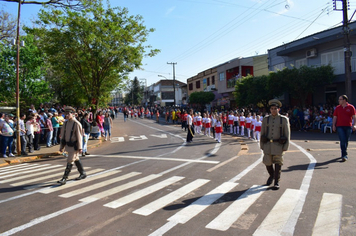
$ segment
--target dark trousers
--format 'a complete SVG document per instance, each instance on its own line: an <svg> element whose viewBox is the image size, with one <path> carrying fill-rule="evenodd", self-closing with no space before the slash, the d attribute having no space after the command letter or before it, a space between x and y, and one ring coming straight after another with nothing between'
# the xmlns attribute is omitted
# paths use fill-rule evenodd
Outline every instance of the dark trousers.
<svg viewBox="0 0 356 236"><path fill-rule="evenodd" d="M53 134L52 145L56 145L59 144L57 137L58 137L58 132L59 128L57 127L58 128L53 128Z"/></svg>
<svg viewBox="0 0 356 236"><path fill-rule="evenodd" d="M194 126L189 127L191 128L188 127L187 137L186 141L189 142L193 140L194 128Z"/></svg>
<svg viewBox="0 0 356 236"><path fill-rule="evenodd" d="M26 152L27 141L26 140L26 135L22 135L21 137L20 135L21 145L21 152L24 153Z"/></svg>
<svg viewBox="0 0 356 236"><path fill-rule="evenodd" d="M227 123L223 123L224 132L227 132L227 127L228 129Z"/></svg>
<svg viewBox="0 0 356 236"><path fill-rule="evenodd" d="M182 130L184 128L186 132L187 128L186 125L187 121L182 121Z"/></svg>
<svg viewBox="0 0 356 236"><path fill-rule="evenodd" d="M213 127L211 127L211 130L213 134L213 138L215 138L215 128Z"/></svg>
<svg viewBox="0 0 356 236"><path fill-rule="evenodd" d="M41 134L39 133L35 133L34 136L33 142L34 150L40 150L40 144L39 146L40 138Z"/></svg>
<svg viewBox="0 0 356 236"><path fill-rule="evenodd" d="M352 131L352 127L348 126L338 126L337 128L337 132L340 140L341 156L344 157L348 155L347 150L348 144L348 140L349 142Z"/></svg>
<svg viewBox="0 0 356 236"><path fill-rule="evenodd" d="M33 152L34 147L33 142L33 138L32 134L28 135L27 136L27 141L28 139L27 146L29 150L29 152Z"/></svg>

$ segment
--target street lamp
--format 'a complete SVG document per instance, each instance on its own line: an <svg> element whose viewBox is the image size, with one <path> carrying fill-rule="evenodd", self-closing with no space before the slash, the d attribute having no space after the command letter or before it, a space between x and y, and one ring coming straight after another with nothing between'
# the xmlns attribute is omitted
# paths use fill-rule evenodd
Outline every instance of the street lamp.
<svg viewBox="0 0 356 236"><path fill-rule="evenodd" d="M21 0L19 0L18 10L17 27L16 43L17 47L17 51L16 68L16 111L17 123L16 127L17 139L17 151L18 155L21 155L21 151L20 128L20 106L19 87L19 73L20 53L20 35L19 37L20 31L20 20L21 4Z"/></svg>

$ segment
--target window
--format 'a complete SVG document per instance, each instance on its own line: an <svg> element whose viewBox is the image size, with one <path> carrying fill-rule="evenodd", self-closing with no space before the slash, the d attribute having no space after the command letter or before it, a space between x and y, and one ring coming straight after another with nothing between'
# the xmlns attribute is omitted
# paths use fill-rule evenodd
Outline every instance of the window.
<svg viewBox="0 0 356 236"><path fill-rule="evenodd" d="M190 91L193 90L193 83L189 83L189 89Z"/></svg>
<svg viewBox="0 0 356 236"><path fill-rule="evenodd" d="M304 59L296 60L295 63L295 68L299 69L301 66L307 66L307 60L305 57Z"/></svg>
<svg viewBox="0 0 356 236"><path fill-rule="evenodd" d="M199 89L200 87L200 81L196 81L196 88Z"/></svg>
<svg viewBox="0 0 356 236"><path fill-rule="evenodd" d="M211 77L207 78L207 86L210 86L210 78Z"/></svg>
<svg viewBox="0 0 356 236"><path fill-rule="evenodd" d="M274 67L273 67L275 72L278 71L283 70L284 66L285 68L285 63L282 63L274 65Z"/></svg>
<svg viewBox="0 0 356 236"><path fill-rule="evenodd" d="M339 51L328 52L330 53L325 53L321 54L321 65L329 65L329 64L335 69L334 71L335 75L343 74L345 73L344 60L344 54L343 50L337 50Z"/></svg>
<svg viewBox="0 0 356 236"><path fill-rule="evenodd" d="M212 79L211 84L214 85L215 83L215 76L212 76Z"/></svg>
<svg viewBox="0 0 356 236"><path fill-rule="evenodd" d="M219 74L219 81L224 81L225 79L225 74L226 73L222 72Z"/></svg>

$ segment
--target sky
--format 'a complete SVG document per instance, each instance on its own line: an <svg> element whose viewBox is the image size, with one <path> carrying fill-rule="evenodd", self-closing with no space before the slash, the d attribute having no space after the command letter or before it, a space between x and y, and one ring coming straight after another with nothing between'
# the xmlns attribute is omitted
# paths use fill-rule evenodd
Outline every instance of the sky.
<svg viewBox="0 0 356 236"><path fill-rule="evenodd" d="M168 63L175 63L175 79L186 83L188 78L192 77L205 70L238 57L248 57L265 54L268 50L318 32L342 25L343 16L342 11L333 11L333 0L110 0L111 7L124 7L128 9L130 15L141 15L147 28L155 28L154 32L150 34L146 43L156 49L161 49L160 53L154 57L144 58L141 70L136 70L130 74L130 78L138 77L141 81L149 86L164 78L173 79L173 65ZM36 18L40 7L36 5L22 5L21 22L27 25L31 25L31 20ZM0 8L17 16L17 4L0 1ZM350 0L350 8L348 15L350 19L356 9L356 0ZM342 9L342 3L338 1L337 8Z"/></svg>

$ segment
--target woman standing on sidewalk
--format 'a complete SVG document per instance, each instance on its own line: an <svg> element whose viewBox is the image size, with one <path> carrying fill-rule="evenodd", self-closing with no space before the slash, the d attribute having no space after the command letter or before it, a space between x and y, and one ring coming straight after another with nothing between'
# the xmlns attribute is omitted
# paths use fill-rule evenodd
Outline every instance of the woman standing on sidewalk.
<svg viewBox="0 0 356 236"><path fill-rule="evenodd" d="M89 155L91 154L87 152L87 146L90 134L90 128L89 117L89 113L85 113L84 116L80 122L82 126L83 132L83 141L82 156Z"/></svg>
<svg viewBox="0 0 356 236"><path fill-rule="evenodd" d="M8 147L9 152L9 156L12 157L14 156L11 151L11 147L13 140L14 131L13 127L10 122L9 116L7 115L6 115L4 120L1 124L1 133L0 131L2 138L2 153L4 158L9 157L6 155L6 151Z"/></svg>
<svg viewBox="0 0 356 236"><path fill-rule="evenodd" d="M113 123L112 125L112 121L111 117L110 117L108 112L105 113L104 121L103 125L105 133L105 141L107 141L107 135L109 135L109 140L111 140L111 130Z"/></svg>

